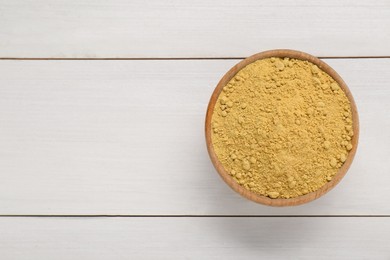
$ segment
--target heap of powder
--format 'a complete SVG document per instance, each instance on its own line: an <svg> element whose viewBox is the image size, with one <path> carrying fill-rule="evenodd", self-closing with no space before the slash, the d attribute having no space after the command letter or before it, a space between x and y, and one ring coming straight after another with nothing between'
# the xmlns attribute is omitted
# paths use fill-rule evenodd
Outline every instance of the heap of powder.
<svg viewBox="0 0 390 260"><path fill-rule="evenodd" d="M237 73L223 89L219 96L213 112L212 121L212 143L215 153L226 171L241 185L252 192L272 198L293 198L317 190L330 181L346 160L349 152L352 148L351 140L353 135L351 105L345 94L333 78L310 62L294 59L268 58L251 63Z"/></svg>

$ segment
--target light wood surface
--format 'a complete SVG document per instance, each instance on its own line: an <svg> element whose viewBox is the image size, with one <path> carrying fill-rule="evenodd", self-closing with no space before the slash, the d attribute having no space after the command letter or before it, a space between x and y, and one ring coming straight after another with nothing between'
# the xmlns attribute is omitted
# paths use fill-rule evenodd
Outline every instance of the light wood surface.
<svg viewBox="0 0 390 260"><path fill-rule="evenodd" d="M385 218L292 218L287 218L26 218L0 219L0 248L2 259L12 260L51 259L74 259L93 260L108 259L112 260L121 259L220 259L222 255L224 259L330 259L389 259L390 222Z"/></svg>
<svg viewBox="0 0 390 260"><path fill-rule="evenodd" d="M340 73L354 94L361 118L361 136L357 157L345 178L331 193L309 204L295 208L271 209L245 200L230 190L218 177L208 157L204 137L204 119L209 98L221 76L238 60L141 61L0 61L1 76L0 81L0 163L1 189L0 214L251 214L312 214L390 214L389 177L390 140L388 136L390 129L389 105L390 59L327 59L327 63Z"/></svg>
<svg viewBox="0 0 390 260"><path fill-rule="evenodd" d="M123 0L58 0L54 1L42 0L29 1L21 0L0 0L0 57L71 58L131 58L182 57L186 58L201 57L245 57L264 50L284 48L301 50L317 56L390 56L390 36L389 32L390 14L390 2L386 0L332 0L310 1L305 0L287 1L245 0L241 1L205 0L196 1L180 0L163 1Z"/></svg>
<svg viewBox="0 0 390 260"><path fill-rule="evenodd" d="M269 1L261 0L228 1L86 0L0 0L0 259L73 259L330 259L389 259L390 181L390 112L390 73L390 2L386 0ZM330 193L308 204L286 208L270 208L244 199L226 186L217 175L208 157L204 137L204 119L209 98L220 77L243 57L265 50L279 48L297 49L318 56L336 58L324 60L340 74L351 89L359 109L360 127L359 150L347 175Z"/></svg>
<svg viewBox="0 0 390 260"><path fill-rule="evenodd" d="M232 67L221 79L215 89L210 99L207 110L205 124L206 143L210 158L214 166L221 177L230 187L244 197L255 202L271 206L294 206L310 202L320 197L326 193L339 183L348 170L354 158L358 146L359 130L359 122L357 108L353 96L345 82L336 71L327 64L319 59L309 54L293 50L278 49L280 50L271 50L255 54L241 61ZM241 70L248 65L258 60L270 58L272 57L287 58L297 59L310 62L316 65L323 71L332 77L338 84L347 97L351 104L353 126L353 131L354 135L351 141L353 146L345 162L332 179L332 180L319 189L302 196L288 199L274 199L254 193L240 185L237 182L225 169L215 153L211 138L211 133L212 129L211 122L216 103L219 96L226 84Z"/></svg>

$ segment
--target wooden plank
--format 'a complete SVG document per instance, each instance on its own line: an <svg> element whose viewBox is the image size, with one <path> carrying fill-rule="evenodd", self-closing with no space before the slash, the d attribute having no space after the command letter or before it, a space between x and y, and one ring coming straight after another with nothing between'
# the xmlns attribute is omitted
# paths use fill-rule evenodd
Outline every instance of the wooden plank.
<svg viewBox="0 0 390 260"><path fill-rule="evenodd" d="M390 223L388 218L108 218L11 218L7 219L1 218L0 223L0 250L3 258L8 260L39 259L132 259L239 259L257 258L265 259L389 259L390 253L388 242L390 238Z"/></svg>
<svg viewBox="0 0 390 260"><path fill-rule="evenodd" d="M156 57L244 57L263 50L281 48L297 49L319 56L357 56L390 55L390 2L386 0L371 1L367 0L286 1L278 0L270 2L265 0L227 1L167 1L117 0L108 1L98 0L74 1L64 0L53 1L45 0L30 1L18 0L0 0L0 57L96 58L109 57L113 58Z"/></svg>
<svg viewBox="0 0 390 260"><path fill-rule="evenodd" d="M230 190L220 179L211 164L207 154L204 137L204 120L208 100L219 79L238 60L123 61L0 61L0 150L0 214L275 214L390 214L390 176L388 172L390 165L390 140L388 136L390 129L390 88L388 88L390 59L332 59L326 61L337 70L346 81L355 97L360 115L361 127L360 145L354 163L344 179L336 188L322 198L307 205L290 208L268 208L245 200Z"/></svg>

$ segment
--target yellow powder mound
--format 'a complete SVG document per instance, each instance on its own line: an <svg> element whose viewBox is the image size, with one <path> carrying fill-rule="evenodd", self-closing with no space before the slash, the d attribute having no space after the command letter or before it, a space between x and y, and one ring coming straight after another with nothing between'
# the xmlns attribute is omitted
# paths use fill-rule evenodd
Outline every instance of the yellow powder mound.
<svg viewBox="0 0 390 260"><path fill-rule="evenodd" d="M255 193L273 198L291 198L306 194L320 188L336 174L338 170L346 160L348 153L352 148L351 139L353 135L351 106L347 97L333 78L310 62L294 59L269 58L257 61L248 65L236 74L234 78L224 87L218 98L212 117L212 144L218 158L226 170L239 184Z"/></svg>

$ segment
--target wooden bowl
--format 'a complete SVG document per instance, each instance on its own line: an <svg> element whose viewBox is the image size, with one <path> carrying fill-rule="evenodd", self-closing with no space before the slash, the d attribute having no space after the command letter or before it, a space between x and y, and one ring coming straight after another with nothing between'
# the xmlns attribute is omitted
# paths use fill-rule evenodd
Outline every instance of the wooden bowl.
<svg viewBox="0 0 390 260"><path fill-rule="evenodd" d="M357 108L351 93L349 89L337 72L324 62L313 56L299 51L279 49L281 50L272 50L258 53L243 60L230 69L219 82L214 91L209 102L206 117L205 128L206 140L209 156L217 171L224 181L234 190L246 198L255 202L271 206L291 206L306 203L314 200L320 197L326 193L339 183L346 173L350 166L357 150L359 134L359 122ZM224 86L234 77L236 73L249 64L260 59L270 58L271 57L278 57L282 58L287 57L311 62L331 76L339 85L345 93L351 104L354 135L351 140L353 147L349 153L347 159L337 173L333 176L332 180L317 190L304 195L293 198L285 199L281 198L275 199L260 195L250 191L238 184L228 173L218 159L213 147L211 139L211 122L212 116L216 102Z"/></svg>

